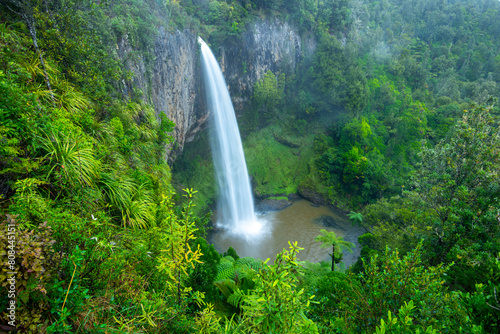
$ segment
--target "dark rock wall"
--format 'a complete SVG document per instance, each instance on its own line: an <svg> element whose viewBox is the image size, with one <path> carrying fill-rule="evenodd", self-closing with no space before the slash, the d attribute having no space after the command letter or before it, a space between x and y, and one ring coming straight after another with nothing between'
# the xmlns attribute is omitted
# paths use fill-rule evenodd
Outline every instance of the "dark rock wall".
<svg viewBox="0 0 500 334"><path fill-rule="evenodd" d="M186 30L182 31L177 31L173 34L168 33L161 27L155 43L155 53L154 70L152 81L152 101L156 111L164 111L170 120L177 124L173 135L177 142L175 154L181 151L187 138L194 135L207 118L205 110L201 105L201 74L199 63L197 36Z"/></svg>
<svg viewBox="0 0 500 334"><path fill-rule="evenodd" d="M203 127L209 117L204 101L197 35L187 30L170 33L164 27L160 27L154 44L152 73L147 73L144 56L133 52L125 37L117 46L118 55L133 74L132 82L122 82L122 92L125 96L130 95L132 89L139 89L144 93L143 98L147 103L152 104L157 112L163 111L176 125L173 135L176 141L169 159L173 160L182 150L186 141L190 142ZM229 40L217 50L212 50L218 58L231 94L236 111L242 110L251 97L253 85L269 70L275 73L282 72L289 74L296 72L302 57L308 57L314 52L315 42L313 38L302 38L294 28L287 23L276 20L266 21L260 20L251 25L243 35L234 40Z"/></svg>
<svg viewBox="0 0 500 334"><path fill-rule="evenodd" d="M253 85L264 76L265 73L269 70L276 74L279 72L290 74L295 72L300 62L302 55L302 43L301 38L296 30L287 23L284 23L277 20L271 21L258 21L249 27L237 43L229 41L221 51L220 63L228 84L235 108L239 110L243 109L246 102L251 98Z"/></svg>

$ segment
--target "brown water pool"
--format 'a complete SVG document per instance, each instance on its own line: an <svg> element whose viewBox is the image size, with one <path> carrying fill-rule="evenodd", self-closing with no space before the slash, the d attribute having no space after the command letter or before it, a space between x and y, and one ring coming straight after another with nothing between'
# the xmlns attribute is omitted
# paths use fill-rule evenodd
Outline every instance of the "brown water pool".
<svg viewBox="0 0 500 334"><path fill-rule="evenodd" d="M297 241L299 246L305 249L298 254L299 260L307 260L312 262L331 261L330 255L331 247L321 248L321 244L314 239L320 234L321 229L335 232L338 236L342 236L347 241L353 242L356 246L353 253L344 252L343 262L348 266L356 261L360 253L360 247L357 240L359 236L365 232L364 228L357 226L353 226L346 216L336 212L332 209L324 206L316 206L306 200L298 200L283 210L257 214L258 220L264 224L265 228L262 235L248 239L231 234L221 228L212 234L211 241L219 252L225 252L229 247L233 247L241 258L248 256L264 260L268 258L273 262L277 253L288 247L288 241Z"/></svg>

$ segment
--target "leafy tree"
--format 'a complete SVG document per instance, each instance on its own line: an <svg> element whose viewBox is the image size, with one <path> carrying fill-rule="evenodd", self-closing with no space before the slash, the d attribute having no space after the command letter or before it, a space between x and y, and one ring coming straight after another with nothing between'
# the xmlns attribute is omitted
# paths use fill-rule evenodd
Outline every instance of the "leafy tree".
<svg viewBox="0 0 500 334"><path fill-rule="evenodd" d="M340 42L334 37L328 34L323 34L313 59L312 65L308 70L308 74L311 78L313 83L313 89L318 93L319 97L318 105L323 109L331 110L336 107L342 107L354 115L360 115L366 105L367 99L366 79L363 73L353 59L348 58L345 49L343 49Z"/></svg>
<svg viewBox="0 0 500 334"><path fill-rule="evenodd" d="M282 86L285 80L284 75L279 75L280 82L278 82L278 77L270 71L268 71L261 80L257 81L254 86L253 97L253 101L260 115L262 121L267 122L272 119L275 115L278 107L282 102L284 98L284 86Z"/></svg>
<svg viewBox="0 0 500 334"><path fill-rule="evenodd" d="M471 331L473 325L467 316L465 308L461 304L458 293L448 292L444 284L444 276L450 266L424 267L421 260L422 248L422 242L414 250L403 256L397 251L392 251L387 248L381 256L373 255L365 265L365 270L356 276L350 272L345 281L348 285L337 285L337 290L329 292L339 300L334 320L329 316L331 330L336 329L344 333L371 333L376 330L376 326L381 324L380 320L390 312L394 316L413 302L414 307L411 325L413 330L420 329L432 328L438 331L447 330L458 333Z"/></svg>
<svg viewBox="0 0 500 334"><path fill-rule="evenodd" d="M168 211L163 223L170 233L164 236L166 240L165 244L168 245L168 249L164 249L159 261L158 269L167 274L169 279L166 284L168 291L176 300L179 306L187 307L184 304L187 296L191 290L186 284L189 268L195 268L194 263L200 263L201 252L199 244L194 251L191 248L190 241L195 239L194 234L197 229L192 218L192 198L195 192L191 189L186 189L186 196L188 200L183 210L181 219L177 218L172 211ZM164 205L169 209L173 203L169 197L164 197Z"/></svg>
<svg viewBox="0 0 500 334"><path fill-rule="evenodd" d="M328 35L323 35L317 48L311 68L308 71L312 78L314 86L314 89L324 96L325 101L330 105L337 106L341 104L341 99L342 87L345 82L343 72L344 67L347 61L343 52L340 42L332 36Z"/></svg>
<svg viewBox="0 0 500 334"><path fill-rule="evenodd" d="M327 25L332 33L345 31L349 27L348 8L348 0L330 0L320 1L318 0L318 11L317 16L318 24L323 23Z"/></svg>
<svg viewBox="0 0 500 334"><path fill-rule="evenodd" d="M351 65L345 70L345 80L345 86L342 88L346 90L344 91L342 97L342 101L345 106L347 110L355 115L360 115L367 104L367 93L368 93L366 85L367 83L366 77L359 66Z"/></svg>
<svg viewBox="0 0 500 334"><path fill-rule="evenodd" d="M327 231L324 229L320 229L321 235L316 237L315 241L322 243L321 247L332 247L332 255L331 253L332 260L331 271L334 271L334 266L336 262L336 258L340 259L344 249L352 253L352 248L356 247L353 243L343 240L343 237L337 237L333 231Z"/></svg>
<svg viewBox="0 0 500 334"><path fill-rule="evenodd" d="M498 294L500 287L498 283L488 282L488 284L477 284L475 292L465 292L461 293L462 300L468 311L475 324L482 327L486 333L495 333L500 327L500 300ZM498 273L500 269L497 269L496 280L498 282Z"/></svg>
<svg viewBox="0 0 500 334"><path fill-rule="evenodd" d="M362 152L354 145L348 152L344 153L342 157L344 162L341 175L343 182L348 184L364 178L365 171L368 166L368 159L362 155Z"/></svg>
<svg viewBox="0 0 500 334"><path fill-rule="evenodd" d="M481 243L498 239L500 231L497 224L490 223L497 218L500 196L499 174L500 166L500 131L491 114L492 106L477 106L465 111L461 120L456 124L449 139L441 142L433 148L422 147L422 166L413 177L414 191L421 197L423 205L430 209L432 215L426 219L426 228L431 232L430 237L434 245L432 258L434 262L446 261L450 262L467 254L466 258L471 259L485 251L492 257L499 251L497 247L489 248L481 247ZM481 262L484 266L488 262L483 259ZM459 266L466 265L462 259Z"/></svg>
<svg viewBox="0 0 500 334"><path fill-rule="evenodd" d="M38 45L37 32L36 22L35 15L42 3L41 0L2 0L0 3L6 7L12 12L20 16L20 17L25 24L32 39L33 44L36 53L39 59L42 66L46 85L52 97L52 90L44 59Z"/></svg>
<svg viewBox="0 0 500 334"><path fill-rule="evenodd" d="M13 69L8 67L1 69L7 73L0 73L0 97L1 95L0 105L0 194L4 196L12 195L11 191L11 187L17 179L39 168L41 160L33 158L34 143L35 135L40 132L40 127L44 124L47 119L46 111L33 94L28 93L12 80L7 77L6 74L12 76ZM17 63L12 61L9 62L14 68ZM14 50L21 51L15 47Z"/></svg>
<svg viewBox="0 0 500 334"><path fill-rule="evenodd" d="M56 0L46 4L37 11L37 18L40 28L40 44L50 58L55 61L66 78L76 85L94 101L101 100L110 100L111 95L118 86L116 82L120 79L125 81L131 79L126 77L123 68L116 58L112 56L109 47L120 42L122 38L118 33L112 29L115 16L123 17L130 14L122 12L123 8L131 10L137 6L137 2L129 1L121 6L113 2L95 1ZM136 19L128 18L125 32L130 35L127 41L135 47L139 48L135 30L131 26L139 21L146 25L147 20L142 17ZM141 33L146 41L153 33L145 28ZM113 14L109 13L112 8L116 12Z"/></svg>
<svg viewBox="0 0 500 334"><path fill-rule="evenodd" d="M200 258L201 263L195 263L195 268L189 271L189 275L188 284L193 290L203 292L205 295L205 300L208 302L216 302L219 298L220 293L218 291L217 287L213 284L217 274L217 267L221 260L221 256L215 249L213 245L206 243L208 242L204 239L200 237L194 241L194 248L198 245L202 255Z"/></svg>
<svg viewBox="0 0 500 334"><path fill-rule="evenodd" d="M306 296L304 289L298 290L297 284L298 280L297 275L301 269L297 262L297 254L301 248L295 243L289 243L290 247L277 255L274 264L263 268L255 279L255 289L243 297L241 304L243 312L240 318L240 323L244 332L253 333L318 333L316 324L306 317L306 311L314 296Z"/></svg>
<svg viewBox="0 0 500 334"><path fill-rule="evenodd" d="M432 329L432 326L427 327L419 326L420 325L415 326L413 323L413 318L412 318L415 307L413 301L409 301L411 302L407 303L399 309L397 317L390 312L392 311L388 311L388 315L387 324L382 318L380 326L377 326L375 334L396 333L408 333L437 334L436 330ZM480 332L478 330L473 332Z"/></svg>

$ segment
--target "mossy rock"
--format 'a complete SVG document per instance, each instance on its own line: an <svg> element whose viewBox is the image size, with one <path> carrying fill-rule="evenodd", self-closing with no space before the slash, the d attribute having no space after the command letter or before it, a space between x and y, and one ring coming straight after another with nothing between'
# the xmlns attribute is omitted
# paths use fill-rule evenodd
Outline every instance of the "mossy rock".
<svg viewBox="0 0 500 334"><path fill-rule="evenodd" d="M290 148L297 148L301 146L301 144L299 141L291 139L290 137L274 132L273 135L275 139L277 142Z"/></svg>
<svg viewBox="0 0 500 334"><path fill-rule="evenodd" d="M345 230L345 228L340 225L336 219L331 216L327 215L321 215L313 220L314 223L320 225L324 227L328 227L333 228L339 230Z"/></svg>
<svg viewBox="0 0 500 334"><path fill-rule="evenodd" d="M305 198L311 202L318 205L324 205L326 206L331 204L331 203L328 198L328 194L323 193L318 191L318 189L314 187L308 186L307 184L301 183L298 188L298 192L301 196Z"/></svg>
<svg viewBox="0 0 500 334"><path fill-rule="evenodd" d="M286 197L276 197L272 198L267 198L259 202L256 206L257 210L265 212L270 211L274 211L281 210L291 205L293 202L287 199L289 198Z"/></svg>
<svg viewBox="0 0 500 334"><path fill-rule="evenodd" d="M299 182L308 172L308 162L312 157L313 153L312 149L313 135L308 136L300 139L303 144L300 149L290 147L278 141L275 134L281 132L275 127L270 127L261 130L248 136L244 142L245 156L249 173L252 179L252 184L256 197L261 198L267 198L278 195L283 196L287 196L297 193L297 187Z"/></svg>

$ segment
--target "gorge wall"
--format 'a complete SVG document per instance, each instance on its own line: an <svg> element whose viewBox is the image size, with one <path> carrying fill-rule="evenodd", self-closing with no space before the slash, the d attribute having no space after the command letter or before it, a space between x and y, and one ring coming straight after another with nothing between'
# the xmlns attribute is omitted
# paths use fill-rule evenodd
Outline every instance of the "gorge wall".
<svg viewBox="0 0 500 334"><path fill-rule="evenodd" d="M182 151L185 143L191 141L203 127L209 116L204 101L197 36L188 30L169 32L163 27L159 27L152 52L152 59L148 59L145 54L138 54L132 49L125 36L117 46L118 57L124 62L126 68L133 73L133 78L128 82L121 82L122 95L130 95L134 89L140 89L144 100L155 108L157 113L164 111L169 119L173 121L176 125L173 135L175 143L169 157L171 161ZM285 22L260 20L253 23L240 36L229 39L222 45L214 50L223 71L237 112L242 110L251 97L253 85L269 70L276 74L277 72L294 73L297 69L302 58L310 56L314 52L315 42L313 38L301 37L294 27Z"/></svg>
<svg viewBox="0 0 500 334"><path fill-rule="evenodd" d="M275 74L282 72L288 75L296 71L303 57L309 57L315 50L315 40L311 37L301 37L293 26L275 19L271 21L260 20L253 23L242 35L239 39L230 40L218 50L220 64L228 85L236 111L242 110L251 97L253 85L264 76L266 72L270 70Z"/></svg>

